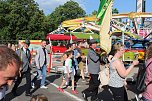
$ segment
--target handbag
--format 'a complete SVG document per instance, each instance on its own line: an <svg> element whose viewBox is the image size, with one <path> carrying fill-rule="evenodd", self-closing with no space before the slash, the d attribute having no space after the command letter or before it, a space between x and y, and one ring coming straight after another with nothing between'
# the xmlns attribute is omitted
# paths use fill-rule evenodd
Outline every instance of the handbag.
<svg viewBox="0 0 152 101"><path fill-rule="evenodd" d="M109 63L106 62L108 61L105 61L106 63L103 70L99 72L99 78L101 83L99 87L100 89L104 86L108 85L110 78L110 66L109 68L110 64L110 63L114 62L116 60L118 59L116 59L114 60Z"/></svg>
<svg viewBox="0 0 152 101"><path fill-rule="evenodd" d="M101 89L103 86L108 85L110 77L109 68L109 64L105 64L104 69L103 70L99 72L99 78L97 79L99 79L101 83L100 82L99 88Z"/></svg>

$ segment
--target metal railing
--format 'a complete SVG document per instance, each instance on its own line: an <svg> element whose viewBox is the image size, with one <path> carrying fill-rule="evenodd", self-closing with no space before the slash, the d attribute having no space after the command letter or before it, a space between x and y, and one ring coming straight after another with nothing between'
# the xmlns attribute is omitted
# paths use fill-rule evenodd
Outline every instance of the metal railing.
<svg viewBox="0 0 152 101"><path fill-rule="evenodd" d="M63 71L63 65L62 54L64 53L54 53L50 55L50 64L51 72L60 73L64 72ZM83 72L88 73L87 62L87 57L85 57L84 68L85 71Z"/></svg>

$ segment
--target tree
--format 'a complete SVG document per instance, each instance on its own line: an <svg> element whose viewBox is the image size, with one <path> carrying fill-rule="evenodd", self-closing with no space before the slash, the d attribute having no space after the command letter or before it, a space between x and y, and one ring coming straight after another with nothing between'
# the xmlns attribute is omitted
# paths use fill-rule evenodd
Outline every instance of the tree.
<svg viewBox="0 0 152 101"><path fill-rule="evenodd" d="M97 15L97 11L95 9L92 13L92 15Z"/></svg>
<svg viewBox="0 0 152 101"><path fill-rule="evenodd" d="M0 23L3 23L3 25L0 25L1 28L0 33L4 34L3 35L3 38L9 40L24 39L28 38L31 39L35 39L34 37L38 34L34 35L32 34L39 33L40 33L44 38L45 34L43 34L48 32L47 27L48 29L48 20L46 19L44 14L43 11L39 10L38 5L34 0L1 0L0 7Z"/></svg>
<svg viewBox="0 0 152 101"><path fill-rule="evenodd" d="M112 14L118 14L119 12L117 8L113 8L115 9L112 9ZM95 9L92 13L92 15L96 15L97 13L97 11Z"/></svg>
<svg viewBox="0 0 152 101"><path fill-rule="evenodd" d="M112 14L118 14L119 12L117 8L113 8L115 9L112 9Z"/></svg>
<svg viewBox="0 0 152 101"><path fill-rule="evenodd" d="M86 13L79 5L78 3L71 0L67 2L63 5L61 5L54 10L56 11L54 11L49 15L50 23L51 27L53 27L52 30L55 30L63 21L77 18L84 17Z"/></svg>

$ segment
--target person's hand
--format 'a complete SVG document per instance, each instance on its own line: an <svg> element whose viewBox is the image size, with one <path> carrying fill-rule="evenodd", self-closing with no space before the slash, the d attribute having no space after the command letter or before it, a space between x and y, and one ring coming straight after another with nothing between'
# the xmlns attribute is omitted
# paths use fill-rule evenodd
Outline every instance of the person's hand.
<svg viewBox="0 0 152 101"><path fill-rule="evenodd" d="M19 75L20 78L21 76L21 72L20 70L18 75Z"/></svg>
<svg viewBox="0 0 152 101"><path fill-rule="evenodd" d="M45 67L50 68L50 65L48 65Z"/></svg>
<svg viewBox="0 0 152 101"><path fill-rule="evenodd" d="M37 66L37 69L40 69L40 66Z"/></svg>
<svg viewBox="0 0 152 101"><path fill-rule="evenodd" d="M134 60L132 64L134 65L134 66L139 64L139 61L138 60Z"/></svg>
<svg viewBox="0 0 152 101"><path fill-rule="evenodd" d="M19 71L19 77L21 77L22 68L20 66Z"/></svg>
<svg viewBox="0 0 152 101"><path fill-rule="evenodd" d="M42 79L42 75L38 78L41 79Z"/></svg>

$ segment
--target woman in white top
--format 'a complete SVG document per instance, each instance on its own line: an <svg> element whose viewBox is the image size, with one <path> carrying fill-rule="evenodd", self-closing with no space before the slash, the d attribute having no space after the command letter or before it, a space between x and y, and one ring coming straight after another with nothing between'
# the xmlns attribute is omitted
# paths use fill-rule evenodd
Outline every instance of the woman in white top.
<svg viewBox="0 0 152 101"><path fill-rule="evenodd" d="M125 68L123 63L121 59L121 58L123 55L125 51L125 47L124 46L122 43L118 42L119 43L115 43L113 47L114 55L111 61L110 62L110 74L109 87L113 94L114 101L128 101L127 93L124 86L125 76L126 78L129 73L130 73L134 66L138 64L139 63L138 60L134 60L133 62L128 69Z"/></svg>

